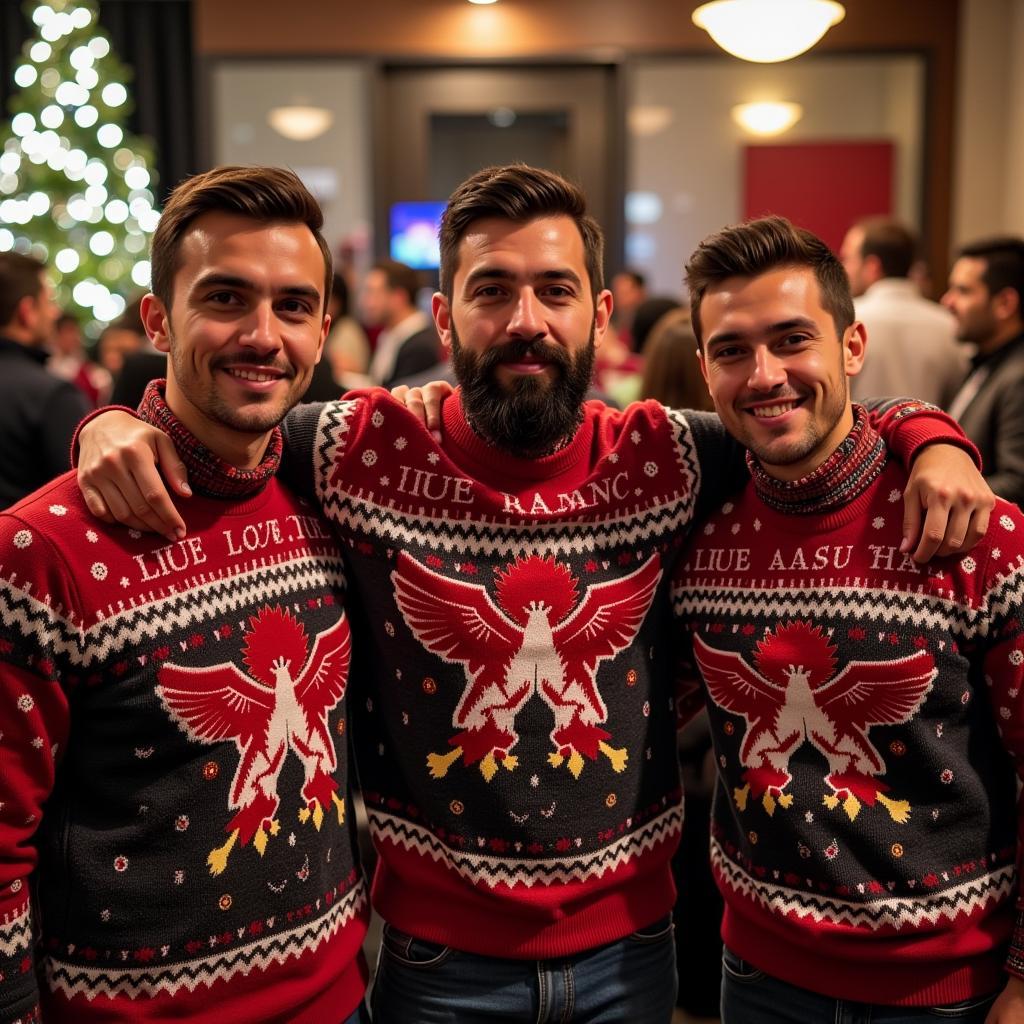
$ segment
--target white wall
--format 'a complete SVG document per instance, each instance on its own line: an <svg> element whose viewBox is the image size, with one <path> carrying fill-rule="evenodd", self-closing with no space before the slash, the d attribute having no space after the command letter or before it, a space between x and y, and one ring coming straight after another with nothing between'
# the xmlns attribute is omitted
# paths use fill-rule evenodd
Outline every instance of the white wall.
<svg viewBox="0 0 1024 1024"><path fill-rule="evenodd" d="M919 221L923 68L920 58L911 56L853 57L823 56L780 65L756 65L714 60L672 59L638 61L631 79L630 106L648 110L660 108L667 123L660 131L631 135L628 162L628 188L655 194L662 203L662 215L655 224L627 227L627 262L647 272L655 293L679 293L683 264L701 238L742 216L742 147L754 140L733 123L730 110L737 103L765 99L798 101L804 106L804 118L778 140L787 142L865 138L895 141L897 162L894 211L915 226Z"/></svg>
<svg viewBox="0 0 1024 1024"><path fill-rule="evenodd" d="M370 234L372 218L369 74L364 64L340 60L318 61L220 61L213 70L212 101L214 163L261 164L285 165L295 170L320 201L325 213L325 236L335 253L342 242L357 249L357 264L364 265L372 250ZM318 138L303 142L285 139L267 123L267 112L273 107L290 104L311 104L327 108L335 114L331 128Z"/></svg>

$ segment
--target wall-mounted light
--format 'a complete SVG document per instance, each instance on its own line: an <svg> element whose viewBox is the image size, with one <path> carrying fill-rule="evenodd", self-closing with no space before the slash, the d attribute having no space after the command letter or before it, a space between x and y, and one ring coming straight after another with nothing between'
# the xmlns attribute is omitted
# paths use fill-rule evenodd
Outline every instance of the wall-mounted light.
<svg viewBox="0 0 1024 1024"><path fill-rule="evenodd" d="M630 108L627 115L627 121L630 132L634 135L642 137L647 137L659 134L669 126L673 119L673 112L670 107L657 105L638 105Z"/></svg>
<svg viewBox="0 0 1024 1024"><path fill-rule="evenodd" d="M692 19L697 26L707 31L718 45L731 54L745 60L762 63L778 62L790 59L811 48L821 39L831 26L841 21L845 15L844 6L833 0L715 0L700 6L693 12Z"/></svg>
<svg viewBox="0 0 1024 1024"><path fill-rule="evenodd" d="M267 115L268 122L273 129L286 138L296 141L309 141L322 135L331 127L334 117L333 112L326 108L308 105L291 105L272 108Z"/></svg>
<svg viewBox="0 0 1024 1024"><path fill-rule="evenodd" d="M761 136L775 136L783 133L793 126L803 115L802 105L791 102L782 102L766 101L741 104L732 108L732 118L737 124L750 133Z"/></svg>
<svg viewBox="0 0 1024 1024"><path fill-rule="evenodd" d="M471 4L483 6L484 5L489 5L497 2L497 0L468 0Z"/></svg>

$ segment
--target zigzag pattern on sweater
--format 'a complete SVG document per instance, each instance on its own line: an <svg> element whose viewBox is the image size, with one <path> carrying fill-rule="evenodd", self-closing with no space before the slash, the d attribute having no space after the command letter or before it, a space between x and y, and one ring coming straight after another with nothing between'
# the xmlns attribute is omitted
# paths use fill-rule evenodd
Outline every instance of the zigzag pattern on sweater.
<svg viewBox="0 0 1024 1024"><path fill-rule="evenodd" d="M952 921L961 915L968 916L989 905L1002 903L1011 896L1016 884L1016 871L1012 864L973 878L956 886L917 897L900 897L884 896L860 903L798 890L753 878L728 858L719 843L713 838L711 848L712 868L721 880L735 891L757 902L774 914L809 918L815 922L869 928L875 931L883 928L912 929L927 924L935 924L944 917Z"/></svg>
<svg viewBox="0 0 1024 1024"><path fill-rule="evenodd" d="M310 953L336 934L360 912L367 899L366 887L362 882L316 921L211 957L160 967L129 968L118 970L108 967L91 968L65 962L51 956L44 958L47 987L69 999L79 995L91 1000L98 995L113 996L123 995L133 999L157 996L162 992L172 996L183 989L193 993L197 988L228 980L239 974L248 974Z"/></svg>
<svg viewBox="0 0 1024 1024"><path fill-rule="evenodd" d="M26 902L23 906L5 914L0 922L0 956L12 957L21 951L30 947L32 940L31 905Z"/></svg>
<svg viewBox="0 0 1024 1024"><path fill-rule="evenodd" d="M557 858L520 861L455 850L443 843L432 833L408 821L374 810L368 810L371 831L377 840L386 841L441 863L473 883L483 883L493 888L499 884L531 886L581 882L615 870L682 831L683 809L681 804L672 807L637 830L591 855L573 857L569 852Z"/></svg>
<svg viewBox="0 0 1024 1024"><path fill-rule="evenodd" d="M657 506L621 506L613 513L588 515L584 509L571 521L525 523L511 516L487 516L467 512L465 523L445 515L431 515L422 504L415 513L399 507L391 488L380 494L360 488L349 492L329 481L337 457L347 442L355 402L326 403L318 424L315 476L316 492L329 518L345 523L348 530L386 539L390 546L418 546L455 553L512 558L529 553L576 555L594 552L594 532L599 532L606 548L640 544L686 528L692 522L700 480L700 469L689 425L681 414L669 413L679 478L688 484L680 491L659 497Z"/></svg>
<svg viewBox="0 0 1024 1024"><path fill-rule="evenodd" d="M719 586L699 586L689 583L673 590L673 606L676 616L707 619L714 616L737 617L763 615L775 620L811 618L816 620L861 621L870 618L885 624L900 624L926 630L955 633L966 638L986 636L989 626L989 609L970 609L960 603L930 594L887 588L866 588L855 584L845 586L837 580L823 580L821 586L792 588L773 586L771 580L758 581L738 580Z"/></svg>
<svg viewBox="0 0 1024 1024"><path fill-rule="evenodd" d="M183 583L173 594L144 603L134 599L109 608L102 621L84 631L68 619L57 615L53 608L7 580L0 577L0 622L15 628L38 647L65 656L72 665L85 667L104 662L119 650L184 629L197 622L205 622L218 615L234 614L239 608L249 607L309 588L320 588L327 584L341 590L345 581L341 560L328 556L305 556L280 564L275 559L233 576L229 570Z"/></svg>

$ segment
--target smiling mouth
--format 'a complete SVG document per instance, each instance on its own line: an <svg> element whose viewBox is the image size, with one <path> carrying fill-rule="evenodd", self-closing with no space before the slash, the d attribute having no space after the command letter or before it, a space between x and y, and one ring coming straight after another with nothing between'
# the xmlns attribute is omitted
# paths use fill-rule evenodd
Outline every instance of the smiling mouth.
<svg viewBox="0 0 1024 1024"><path fill-rule="evenodd" d="M766 404L750 407L745 411L757 418L766 419L779 417L795 409L803 403L803 399L792 398L794 399L779 400L771 404Z"/></svg>
<svg viewBox="0 0 1024 1024"><path fill-rule="evenodd" d="M283 375L279 372L270 372L263 370L254 370L231 367L223 367L224 371L237 379L253 382L262 383L267 383L282 379Z"/></svg>

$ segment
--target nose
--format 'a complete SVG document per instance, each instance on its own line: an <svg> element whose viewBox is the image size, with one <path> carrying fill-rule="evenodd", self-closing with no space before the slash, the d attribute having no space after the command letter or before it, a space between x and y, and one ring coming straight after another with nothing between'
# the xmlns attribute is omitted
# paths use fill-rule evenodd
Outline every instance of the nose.
<svg viewBox="0 0 1024 1024"><path fill-rule="evenodd" d="M767 346L760 346L754 350L754 362L748 380L748 387L754 390L768 391L780 386L786 382L787 377L784 365L781 359Z"/></svg>
<svg viewBox="0 0 1024 1024"><path fill-rule="evenodd" d="M955 312L954 305L954 300L952 290L947 289L940 298L940 303L943 307L952 312Z"/></svg>
<svg viewBox="0 0 1024 1024"><path fill-rule="evenodd" d="M508 326L508 332L510 336L527 339L534 339L546 333L543 305L540 301L532 288L527 287L520 290Z"/></svg>
<svg viewBox="0 0 1024 1024"><path fill-rule="evenodd" d="M280 343L277 327L277 318L271 302L258 302L251 311L239 338L240 343L261 353L273 351L280 347Z"/></svg>

